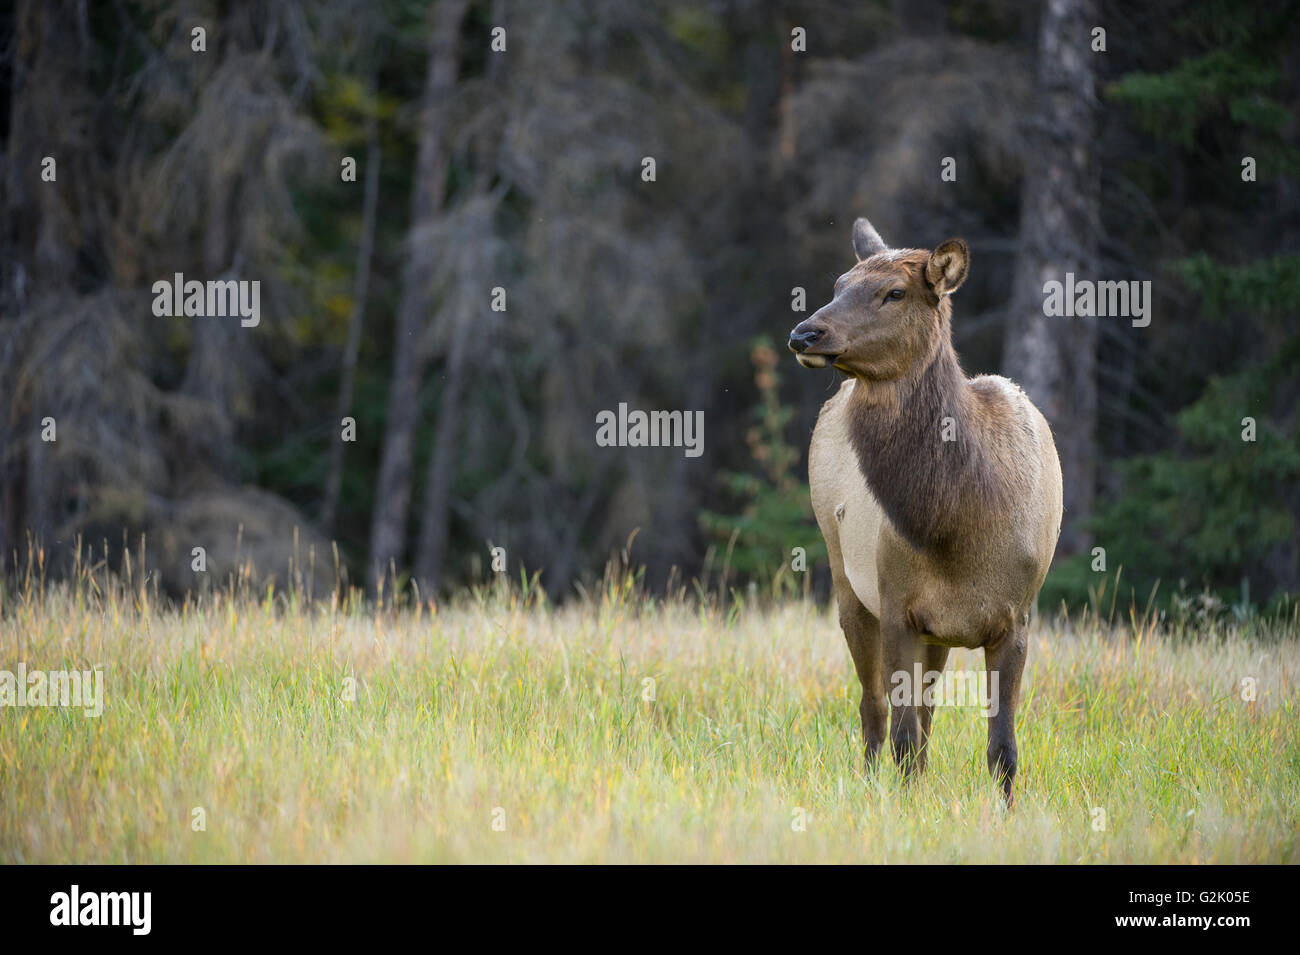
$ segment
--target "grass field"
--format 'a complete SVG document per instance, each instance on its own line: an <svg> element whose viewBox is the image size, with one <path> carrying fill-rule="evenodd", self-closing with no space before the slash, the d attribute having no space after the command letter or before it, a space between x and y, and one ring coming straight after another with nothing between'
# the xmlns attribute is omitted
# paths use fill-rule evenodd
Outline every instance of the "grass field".
<svg viewBox="0 0 1300 955"><path fill-rule="evenodd" d="M150 591L83 585L7 595L0 609L0 670L103 667L107 704L96 719L75 708L0 708L0 862L1221 862L1296 862L1300 835L1300 644L1293 624L1187 633L1084 621L1039 625L1033 634L1018 724L1021 766L1016 809L1005 812L984 766L985 721L973 708L939 710L928 771L907 787L888 760L872 778L862 775L856 680L831 609L800 600L768 608L648 601L620 584L558 609L518 588L400 612L301 606L289 598L216 597L165 610ZM982 654L953 653L949 667L981 668ZM1255 701L1242 700L1244 678L1257 680Z"/></svg>

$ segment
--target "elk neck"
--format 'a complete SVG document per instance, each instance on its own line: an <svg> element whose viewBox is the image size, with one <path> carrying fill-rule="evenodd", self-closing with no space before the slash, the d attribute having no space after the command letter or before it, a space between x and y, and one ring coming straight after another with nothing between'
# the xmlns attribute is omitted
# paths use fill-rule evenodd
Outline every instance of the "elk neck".
<svg viewBox="0 0 1300 955"><path fill-rule="evenodd" d="M942 559L949 558L994 519L1009 490L990 441L987 415L960 367L945 324L931 360L898 380L883 382L858 379L849 413L850 437L862 474L893 525L913 547Z"/></svg>

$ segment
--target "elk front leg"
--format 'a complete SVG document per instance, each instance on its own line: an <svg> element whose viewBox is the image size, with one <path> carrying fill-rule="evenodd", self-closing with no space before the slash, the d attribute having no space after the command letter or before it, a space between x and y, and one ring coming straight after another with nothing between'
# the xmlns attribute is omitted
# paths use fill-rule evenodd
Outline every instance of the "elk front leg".
<svg viewBox="0 0 1300 955"><path fill-rule="evenodd" d="M882 659L881 636L879 622L860 602L845 579L839 578L834 583L840 623L862 687L862 696L859 708L865 749L864 758L866 770L874 770L886 735L887 707L882 676Z"/></svg>
<svg viewBox="0 0 1300 955"><path fill-rule="evenodd" d="M944 670L950 647L934 644L923 645L921 656L924 664L924 679L929 680L932 674L941 675ZM927 758L928 745L930 738L934 705L923 702L919 712L921 736L921 745L918 758L918 770L924 770ZM941 678L935 675L935 679Z"/></svg>
<svg viewBox="0 0 1300 955"><path fill-rule="evenodd" d="M985 647L985 652L990 708L996 706L996 711L990 718L988 737L987 759L990 772L999 784L1008 807L1014 803L1013 786L1017 768L1017 749L1015 735L1015 720L1021 679L1027 648L1027 628L1018 626L1005 634L997 643Z"/></svg>
<svg viewBox="0 0 1300 955"><path fill-rule="evenodd" d="M896 620L885 623L883 637L885 665L885 682L889 692L891 745L895 759L906 778L920 767L919 756L922 740L918 711L923 687L914 685L919 646L915 636L903 620Z"/></svg>

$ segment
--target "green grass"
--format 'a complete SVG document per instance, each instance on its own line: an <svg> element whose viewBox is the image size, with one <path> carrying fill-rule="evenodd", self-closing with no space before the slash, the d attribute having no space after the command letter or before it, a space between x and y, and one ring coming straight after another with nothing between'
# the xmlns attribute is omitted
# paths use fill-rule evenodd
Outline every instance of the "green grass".
<svg viewBox="0 0 1300 955"><path fill-rule="evenodd" d="M1300 824L1300 714L1295 683L1300 647L1295 628L1221 628L1201 635L1090 623L1040 624L1033 634L1018 725L1021 766L1016 810L1005 812L984 766L985 722L975 709L939 710L928 770L906 786L888 759L874 776L862 775L856 679L831 610L803 602L725 611L692 600L650 601L617 587L557 610L538 596L502 591L402 612L301 606L294 600L215 596L164 610L147 591L80 585L0 597L0 670L103 667L108 702L99 719L75 709L0 708L0 862L1050 862L1243 863L1296 861ZM982 667L982 655L954 651L949 667ZM1245 676L1259 681L1254 703L1240 698ZM206 812L206 831L192 831L193 808ZM355 702L341 699L349 675L358 681ZM1094 807L1106 812L1105 831L1093 830Z"/></svg>

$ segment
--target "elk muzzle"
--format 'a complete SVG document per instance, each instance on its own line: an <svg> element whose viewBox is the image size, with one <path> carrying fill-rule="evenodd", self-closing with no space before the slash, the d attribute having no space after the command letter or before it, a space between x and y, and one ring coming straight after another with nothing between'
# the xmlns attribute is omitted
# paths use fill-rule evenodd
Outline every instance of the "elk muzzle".
<svg viewBox="0 0 1300 955"><path fill-rule="evenodd" d="M789 337L788 346L796 355L801 365L811 368L825 367L834 356L821 354L808 354L808 349L816 345L825 338L827 330L823 325L814 323L812 318L802 322L793 329Z"/></svg>
<svg viewBox="0 0 1300 955"><path fill-rule="evenodd" d="M811 326L805 321L796 326L792 331L789 338L789 348L797 354L805 352L807 348L817 343L825 334L825 329L817 326Z"/></svg>

